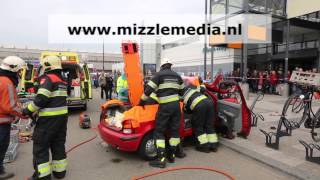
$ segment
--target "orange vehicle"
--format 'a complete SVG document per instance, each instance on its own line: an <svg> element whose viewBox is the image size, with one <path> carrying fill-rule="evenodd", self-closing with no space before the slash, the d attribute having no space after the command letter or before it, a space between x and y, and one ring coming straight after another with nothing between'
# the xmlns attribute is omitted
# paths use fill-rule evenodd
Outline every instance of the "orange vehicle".
<svg viewBox="0 0 320 180"><path fill-rule="evenodd" d="M153 138L153 131L155 127L155 120L158 109L158 104L156 104L150 99L144 107L137 105L143 92L143 77L142 75L139 61L138 48L137 43L122 43L122 49L125 65L125 71L127 76L130 105L127 105L118 100L110 100L101 106L101 112L100 121L98 128L101 138L107 143L113 147L122 151L134 152L138 152L141 157L147 160L155 159L156 155L156 151ZM240 95L240 99L233 97L227 97L226 100L218 100L217 95L209 91L209 96L218 106L215 106L215 113L219 110L219 114L228 119L233 118L244 123L245 127L249 126L251 121L249 112L240 88L236 83L236 90ZM182 139L188 136L192 136L192 130L191 121L192 115L183 112L183 104L181 101L181 114L179 134ZM237 130L245 136L249 134L250 129L241 129ZM218 108L220 103L226 110ZM187 81L191 79L193 82L194 78L183 78ZM214 120L218 118L218 114L217 112ZM234 114L234 117L230 117L230 114Z"/></svg>

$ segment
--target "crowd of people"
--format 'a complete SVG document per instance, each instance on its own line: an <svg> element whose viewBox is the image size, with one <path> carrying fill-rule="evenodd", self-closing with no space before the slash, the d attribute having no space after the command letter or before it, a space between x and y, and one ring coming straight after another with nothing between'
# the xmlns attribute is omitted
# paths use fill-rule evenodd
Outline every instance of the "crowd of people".
<svg viewBox="0 0 320 180"><path fill-rule="evenodd" d="M101 99L111 100L113 97L114 92L118 97L118 99L120 99L123 101L127 102L128 100L128 87L126 78L125 74L118 71L119 72L117 72L113 74L112 73L98 72L93 76L92 81L93 79L93 84L95 88L99 88L100 86L101 95Z"/></svg>
<svg viewBox="0 0 320 180"><path fill-rule="evenodd" d="M259 91L261 91L265 93L274 94L280 94L281 88L281 83L282 85L285 81L289 81L291 76L292 71L288 71L286 78L283 71L279 70L260 71L256 70L250 71L252 70L248 70L247 77L247 81L249 85L250 89L251 92L255 93ZM224 78L228 79L232 79L239 82L242 81L241 73L239 68L224 76ZM316 68L305 70L299 67L295 67L294 71L307 72L316 73L318 72L317 68ZM296 93L297 89L293 84L289 84L290 86L290 94L295 93Z"/></svg>
<svg viewBox="0 0 320 180"><path fill-rule="evenodd" d="M99 86L101 87L101 99L103 99L104 97L104 93L105 95L105 99L108 100L108 99L112 99L112 94L114 85L114 81L112 76L108 73L101 73L101 74L98 79Z"/></svg>

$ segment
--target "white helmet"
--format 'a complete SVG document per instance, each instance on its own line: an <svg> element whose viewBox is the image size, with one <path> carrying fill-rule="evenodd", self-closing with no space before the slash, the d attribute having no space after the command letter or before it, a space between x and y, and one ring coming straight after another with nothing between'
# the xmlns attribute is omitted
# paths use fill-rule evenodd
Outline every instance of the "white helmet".
<svg viewBox="0 0 320 180"><path fill-rule="evenodd" d="M24 60L19 57L15 56L9 56L4 59L3 60L0 67L1 69L13 72L17 72L23 68L26 67L26 64Z"/></svg>
<svg viewBox="0 0 320 180"><path fill-rule="evenodd" d="M170 59L168 58L163 58L162 57L160 66L162 66L166 64L168 64L172 65L172 63Z"/></svg>
<svg viewBox="0 0 320 180"><path fill-rule="evenodd" d="M58 69L62 69L61 60L58 56L46 56L45 58L41 59L40 64L41 64L45 71L49 71Z"/></svg>

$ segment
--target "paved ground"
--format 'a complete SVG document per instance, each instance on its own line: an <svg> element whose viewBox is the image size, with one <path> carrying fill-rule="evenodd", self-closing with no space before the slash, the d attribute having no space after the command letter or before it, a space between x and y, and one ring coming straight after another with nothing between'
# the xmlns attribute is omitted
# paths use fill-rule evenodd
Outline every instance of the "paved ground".
<svg viewBox="0 0 320 180"><path fill-rule="evenodd" d="M68 157L69 162L68 175L66 179L79 180L98 180L109 179L107 180L128 179L159 169L150 168L147 162L142 160L134 153L128 153L120 152L109 147L101 145L102 141L99 137L93 141L87 144L82 146L69 154ZM256 161L248 157L222 146L217 153L204 154L195 151L192 146L187 146L185 149L188 156L184 159L178 159L176 164L169 164L169 167L186 166L203 166L215 168L226 171L238 179L249 180L268 180L272 179L287 180L296 179L278 170ZM19 148L19 154L15 162L8 164L8 168L16 173L16 179L19 180L23 179L32 174L32 143L24 143ZM70 114L68 128L67 149L80 142L94 136L94 132L90 130L83 130L78 127L78 121L79 115L77 111ZM170 173L152 178L147 179L182 179L186 180L191 179L227 179L222 176L217 174L197 170L195 171L183 171L174 173ZM94 125L97 125L99 114L99 105L104 101L96 98L89 103L88 112L92 119ZM95 96L98 93L94 90Z"/></svg>
<svg viewBox="0 0 320 180"><path fill-rule="evenodd" d="M310 129L304 128L303 124L299 129L293 130L292 136L289 136L280 138L280 147L278 151L265 147L265 135L260 132L259 129L263 129L269 132L276 132L269 127L277 127L280 116L285 100L283 97L266 95L263 102L258 102L254 111L261 113L264 117L266 121L258 121L258 127L252 128L251 133L247 140L238 138L238 139L231 141L225 141L224 144L240 152L250 152L248 155L259 160L283 170L300 176L301 177L313 179L320 179L320 166L317 164L311 163L305 160L305 148L297 141L303 140L309 143L314 143L311 137ZM291 106L287 114L287 118L293 120L298 120L302 116L302 112L297 114L291 112ZM315 101L313 105L314 113L320 107L319 101ZM249 106L251 104L255 96L251 94L250 100L248 102ZM319 157L320 151L315 150L315 155Z"/></svg>

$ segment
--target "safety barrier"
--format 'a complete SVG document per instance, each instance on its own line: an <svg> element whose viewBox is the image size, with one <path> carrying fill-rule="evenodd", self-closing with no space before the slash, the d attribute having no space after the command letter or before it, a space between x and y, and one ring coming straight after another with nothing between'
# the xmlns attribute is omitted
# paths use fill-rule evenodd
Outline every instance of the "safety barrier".
<svg viewBox="0 0 320 180"><path fill-rule="evenodd" d="M258 101L262 101L264 97L264 94L262 92L258 92L257 95L249 109L251 113L252 117L251 127L252 125L252 127L256 127L257 125L257 123L259 119L263 121L264 121L264 118L262 114L255 112L253 110L255 106Z"/></svg>
<svg viewBox="0 0 320 180"><path fill-rule="evenodd" d="M306 152L305 154L305 158L307 161L315 163L320 164L320 156L314 156L314 151L315 149L319 151L320 151L320 146L317 144L311 143L309 144L302 140L299 140L299 141L304 147Z"/></svg>

